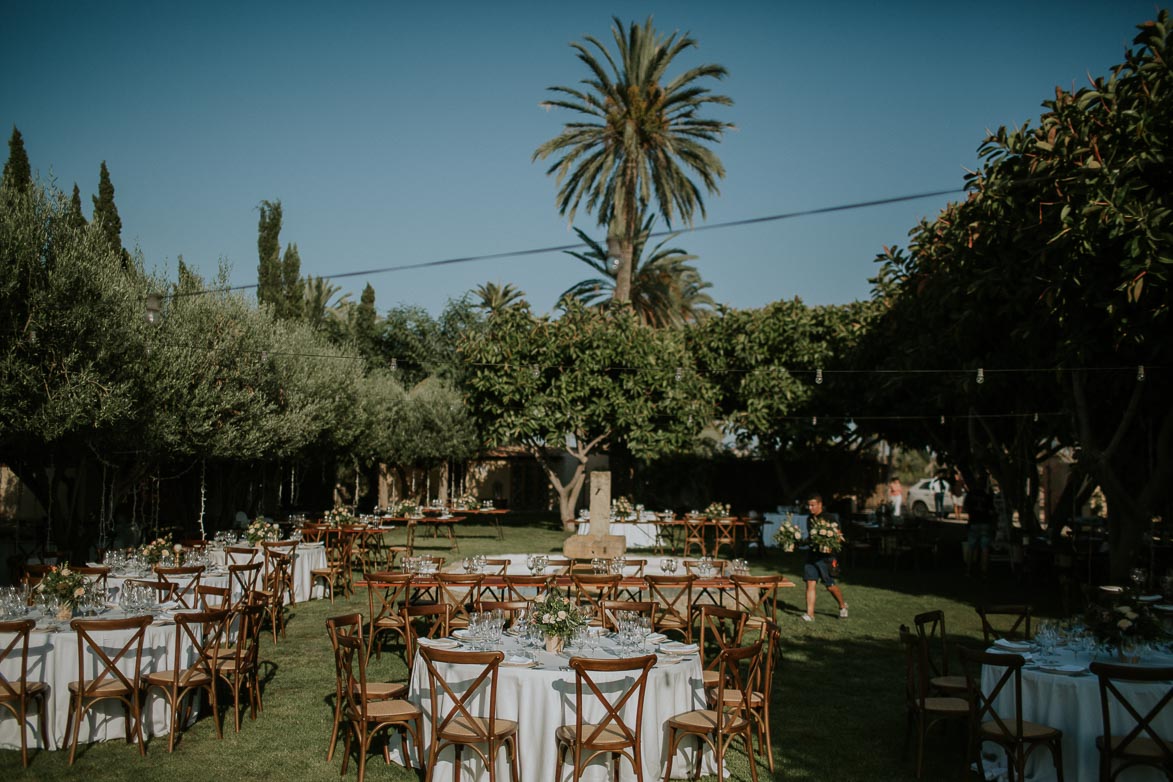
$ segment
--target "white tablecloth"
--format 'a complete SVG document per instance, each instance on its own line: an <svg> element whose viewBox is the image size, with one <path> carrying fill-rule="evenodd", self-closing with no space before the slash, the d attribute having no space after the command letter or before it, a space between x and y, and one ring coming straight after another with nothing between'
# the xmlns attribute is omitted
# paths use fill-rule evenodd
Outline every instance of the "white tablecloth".
<svg viewBox="0 0 1173 782"><path fill-rule="evenodd" d="M71 630L45 633L46 620L38 619L38 627L30 634L28 674L30 680L48 683L47 716L48 749L62 748L67 732L67 717L70 695L67 684L78 679L77 652L77 634ZM89 711L82 723L81 742L86 743L116 739L123 740L125 735L125 711L115 700L99 703ZM142 674L170 668L174 648L176 627L173 622L153 624L145 630L142 663ZM169 732L170 709L160 690L152 688L143 710L143 732L146 737L165 735ZM19 749L20 737L16 720L7 715L0 723L0 748ZM107 654L112 657L135 631L120 631L94 635L104 643ZM30 725L27 731L30 748L43 746L35 717L30 713ZM15 680L20 674L19 659L10 658L0 664L5 675ZM118 664L125 673L133 672L133 655ZM91 654L88 675L97 675L96 657ZM189 648L184 665L194 663L194 650ZM6 645L13 637L9 634L0 634L0 645ZM98 618L114 618L124 616L117 611Z"/></svg>
<svg viewBox="0 0 1173 782"><path fill-rule="evenodd" d="M1073 676L1043 672L1034 666L1027 666L1022 671L1023 715L1025 720L1047 725L1062 731L1064 778L1070 782L1096 782L1099 778L1099 755L1094 742L1102 733L1102 715L1097 677L1088 673ZM1057 779L1050 754L1045 748L1034 751L1027 763L1026 782L1047 782ZM1134 700L1142 714L1153 707L1170 687L1168 683L1157 684L1121 685L1121 689L1135 694ZM1160 782L1165 776L1155 769L1135 768L1122 773L1120 780L1130 782ZM1114 704L1111 713L1113 733L1124 734L1136 724L1123 709ZM1008 686L994 705L1000 715L1014 715L1013 692ZM982 689L989 693L1004 669L986 667L982 670ZM1167 708L1155 725L1161 736L1173 736L1173 714ZM1058 663L1087 665L1089 656L1062 652L1057 656ZM1172 665L1173 659L1162 658L1152 664ZM986 743L985 748L989 752L995 745ZM999 762L1004 763L1004 756L999 755Z"/></svg>
<svg viewBox="0 0 1173 782"><path fill-rule="evenodd" d="M763 539L767 547L775 547L774 538L782 523L789 519L793 523L802 531L804 537L806 537L808 514L804 512L796 512L784 511L780 508L778 513L768 513L764 514L765 523L763 527Z"/></svg>
<svg viewBox="0 0 1173 782"><path fill-rule="evenodd" d="M536 652L539 668L500 667L497 701L497 717L518 721L520 769L521 780L553 780L556 760L554 733L558 726L575 724L575 674L567 668L568 657ZM645 692L642 741L644 780L663 779L668 741L667 720L675 715L705 706L700 661L695 653L674 664L659 664L650 671ZM424 711L423 739L425 760L430 743L431 719L434 710L429 697L427 667L417 654L410 683L409 699ZM687 777L695 765L695 739L684 739L672 765L676 777ZM467 752L462 780L488 779L488 773L472 752ZM453 750L449 747L440 754L434 780L445 782L453 777ZM584 779L600 782L611 779L608 765L597 759L588 767ZM449 684L461 693L461 666L440 666ZM503 750L497 758L497 779L508 779L508 752ZM606 715L598 702L589 702L586 714L591 721L601 719ZM620 760L621 780L635 780L630 763ZM628 722L635 719L635 702L632 698L621 713ZM507 638L502 648L507 656L518 651L516 641ZM617 680L631 674L596 674L595 681ZM488 708L487 686L479 703L481 717ZM707 752L704 771L713 774L716 766ZM572 763L563 765L563 780L572 777ZM613 658L615 654L605 649L591 654ZM466 688L478 668L468 667L471 674L463 683ZM584 688L584 699L590 697L588 688Z"/></svg>
<svg viewBox="0 0 1173 782"><path fill-rule="evenodd" d="M655 546L657 526L651 522L639 522L629 521L619 522L611 521L610 526L610 535L623 535L628 549L638 548L643 549L651 549ZM588 535L590 531L590 522L578 523L578 535Z"/></svg>
<svg viewBox="0 0 1173 782"><path fill-rule="evenodd" d="M325 597L324 588L321 584L313 586L312 570L326 567L327 561L324 545L320 543L299 543L295 553L293 569L293 578L294 596L297 602ZM217 565L223 566L227 564L227 558L225 550L221 548L210 548L209 553ZM256 556L252 561L263 562L263 553L258 545ZM242 564L248 560L241 559L234 564Z"/></svg>

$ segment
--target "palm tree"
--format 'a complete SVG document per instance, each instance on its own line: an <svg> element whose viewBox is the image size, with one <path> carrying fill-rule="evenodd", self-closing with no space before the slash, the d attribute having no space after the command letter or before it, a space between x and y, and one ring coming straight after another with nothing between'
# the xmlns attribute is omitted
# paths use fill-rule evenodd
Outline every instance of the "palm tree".
<svg viewBox="0 0 1173 782"><path fill-rule="evenodd" d="M304 290L303 315L304 320L314 326L321 328L330 320L345 319L345 313L348 308L350 295L348 293L336 298L342 288L321 277L310 277L305 282Z"/></svg>
<svg viewBox="0 0 1173 782"><path fill-rule="evenodd" d="M670 236L652 248L645 260L643 254L655 217L648 217L633 246L632 257L633 272L631 286L630 305L644 322L655 327L675 326L699 320L714 303L711 297L702 291L711 286L689 262L696 258L679 248L664 248L665 244L676 235ZM610 262L605 247L576 228L577 235L591 249L584 253L570 251L566 253L585 263L601 275L578 283L563 293L559 300L577 299L587 305L604 306L608 300L614 301L613 292L617 283L618 268Z"/></svg>
<svg viewBox="0 0 1173 782"><path fill-rule="evenodd" d="M613 299L625 304L631 301L632 253L644 211L654 201L669 227L677 215L688 225L697 210L706 215L701 189L689 174L695 176L708 193L718 193L717 182L726 173L719 159L703 142L717 142L731 124L697 116L706 104L733 105L729 97L714 94L697 83L704 78L722 79L728 74L723 66L708 64L692 68L664 84L666 71L678 54L698 44L687 34L657 35L650 16L642 27L632 22L624 33L624 24L614 16L612 31L618 57L614 57L595 37L586 36L586 45L576 42L570 44L592 75L581 82L587 89L558 86L548 88L560 97L543 102L542 106L568 109L590 119L567 123L561 133L535 150L533 160L559 155L546 174L557 173L559 211L571 220L584 197L586 211L595 213L599 224L609 226L608 256L620 259Z"/></svg>
<svg viewBox="0 0 1173 782"><path fill-rule="evenodd" d="M495 314L501 310L520 302L524 300L525 292L508 283L501 286L492 282L487 282L474 289L474 293L480 300L477 306L491 314Z"/></svg>

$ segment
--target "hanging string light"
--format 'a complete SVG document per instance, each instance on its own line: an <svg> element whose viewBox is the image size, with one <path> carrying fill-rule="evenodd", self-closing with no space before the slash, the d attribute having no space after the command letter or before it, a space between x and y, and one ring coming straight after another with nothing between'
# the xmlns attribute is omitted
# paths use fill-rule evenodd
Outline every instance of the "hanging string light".
<svg viewBox="0 0 1173 782"><path fill-rule="evenodd" d="M823 372L822 368L817 368L815 376L815 384L822 384L823 380Z"/></svg>
<svg viewBox="0 0 1173 782"><path fill-rule="evenodd" d="M979 367L977 370L976 379L977 384L983 384L985 379L984 372L983 368Z"/></svg>
<svg viewBox="0 0 1173 782"><path fill-rule="evenodd" d="M1145 379L1145 368L1143 364L1137 366L1137 381L1142 383Z"/></svg>

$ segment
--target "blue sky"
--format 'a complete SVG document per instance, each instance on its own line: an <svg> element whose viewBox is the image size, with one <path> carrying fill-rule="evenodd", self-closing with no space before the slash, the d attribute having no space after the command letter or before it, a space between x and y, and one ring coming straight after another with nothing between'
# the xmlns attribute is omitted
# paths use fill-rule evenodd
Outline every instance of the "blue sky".
<svg viewBox="0 0 1173 782"><path fill-rule="evenodd" d="M658 29L690 31L700 44L681 65L716 62L730 70L720 88L736 105L708 113L739 126L716 148L728 171L701 225L959 187L986 130L1030 122L1057 85L1080 86L1122 60L1138 23L1157 15L1152 1L1110 0L854 3L730 2L580 3L542 2L355 3L253 2L26 2L8 5L0 35L0 127L6 140L13 124L21 130L34 169L68 192L77 181L88 213L103 159L111 171L126 244L173 279L178 255L210 278L222 260L230 264L233 284L256 283L256 205L264 198L284 202L283 242L298 243L305 274L320 275L573 243L576 238L554 207L555 182L531 156L571 115L538 107L549 85L575 83L586 74L568 45L588 34L608 40L611 14L640 21L653 14ZM946 202L934 199L681 236L673 243L693 253L716 301L741 308L797 296L814 305L868 298L874 258L884 245L905 244L908 230ZM589 269L558 253L340 280L356 296L368 279L376 287L378 308L414 303L438 314L446 302L485 282L513 283L543 312ZM575 225L600 235L591 216L580 212Z"/></svg>

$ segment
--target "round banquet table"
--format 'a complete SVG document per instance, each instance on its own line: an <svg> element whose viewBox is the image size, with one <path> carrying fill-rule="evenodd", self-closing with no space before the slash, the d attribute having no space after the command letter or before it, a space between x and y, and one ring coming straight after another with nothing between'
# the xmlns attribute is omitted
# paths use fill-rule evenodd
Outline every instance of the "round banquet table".
<svg viewBox="0 0 1173 782"><path fill-rule="evenodd" d="M1096 782L1099 778L1099 754L1094 741L1102 734L1102 714L1098 678L1086 670L1092 659L1088 653L1061 649L1045 666L1032 659L1022 670L1023 719L1061 729L1064 777L1069 782ZM1143 714L1153 707L1173 684L1166 682L1153 684L1120 684L1121 689L1128 693ZM1057 779L1050 753L1040 748L1027 761L1026 782L1048 782ZM1164 781L1164 775L1154 768L1138 767L1124 772L1120 778L1129 782ZM1110 715L1114 733L1125 733L1137 724L1118 703L1113 703ZM995 703L999 715L1014 714L1013 691L1006 687ZM982 689L989 693L1004 669L984 666L982 672ZM1167 708L1154 724L1162 736L1173 736L1173 714ZM1173 665L1173 657L1155 654L1139 663L1166 666ZM1082 667L1083 672L1061 673L1048 672L1062 666ZM1005 757L1000 752L995 754L999 763L1005 768ZM1008 651L995 646L988 650L992 652ZM983 747L988 753L994 745L988 743ZM1110 663L1116 659L1100 658Z"/></svg>
<svg viewBox="0 0 1173 782"><path fill-rule="evenodd" d="M37 623L29 638L28 679L48 684L46 727L48 750L62 749L67 733L67 718L70 696L67 684L78 679L77 634L64 623L35 616ZM173 620L159 617L145 630L141 674L168 669L174 651L176 627ZM85 743L125 738L125 710L115 701L97 703L88 713L82 723L80 742ZM166 735L169 731L170 708L158 688L152 688L143 706L143 732L145 737ZM0 748L19 750L20 736L17 721L10 716L0 721ZM134 632L129 630L94 634L108 655L113 656ZM20 676L20 655L13 655L1 662L4 675L14 680ZM35 716L31 715L27 735L30 747L45 747L44 737L39 733ZM133 671L133 656L129 655L117 665L125 674ZM98 661L91 651L88 660L88 675L97 675ZM185 666L194 663L195 650L186 642ZM120 618L126 616L122 611L111 610L96 618ZM13 636L0 634L0 646L5 645Z"/></svg>
<svg viewBox="0 0 1173 782"><path fill-rule="evenodd" d="M497 717L518 721L518 750L521 780L553 779L557 759L554 732L561 725L574 725L576 710L575 674L568 666L569 654L556 655L530 648L536 667L499 666ZM663 779L668 742L667 722L672 716L706 706L699 656L695 653L678 657L661 654L646 683L641 741L644 780ZM413 667L408 698L424 711L423 739L425 761L431 737L431 716L435 712L429 691L427 667L417 654ZM457 693L469 685L479 666L440 665L436 666ZM684 739L673 761L673 773L685 778L695 766L696 740ZM473 752L465 752L461 779L488 779L487 771ZM446 748L439 756L434 779L443 782L453 779L453 748ZM582 778L596 782L610 780L610 761L594 760ZM618 652L607 638L600 649L581 653L596 657L640 656L641 652ZM587 721L605 717L602 706L584 686ZM498 647L509 659L523 651L517 640L506 636ZM497 758L497 779L508 779L508 750L502 750ZM477 695L477 715L484 716L488 706L488 685ZM636 703L633 696L620 713L629 724L635 720ZM630 763L620 759L620 779L626 782L636 778ZM632 676L628 673L592 674L599 683ZM703 773L715 773L715 763L710 753L704 755ZM573 769L572 763L563 764L563 779L570 780ZM462 669L470 675L462 679Z"/></svg>
<svg viewBox="0 0 1173 782"><path fill-rule="evenodd" d="M324 587L320 584L314 587L312 570L325 568L328 563L323 543L309 543L299 542L295 552L292 577L294 597L297 602L324 597ZM217 566L222 567L229 564L227 552L221 547L210 546L208 552ZM256 553L251 561L264 562L264 554L261 546L255 546ZM245 564L248 560L242 558L238 561L234 560L231 564Z"/></svg>

